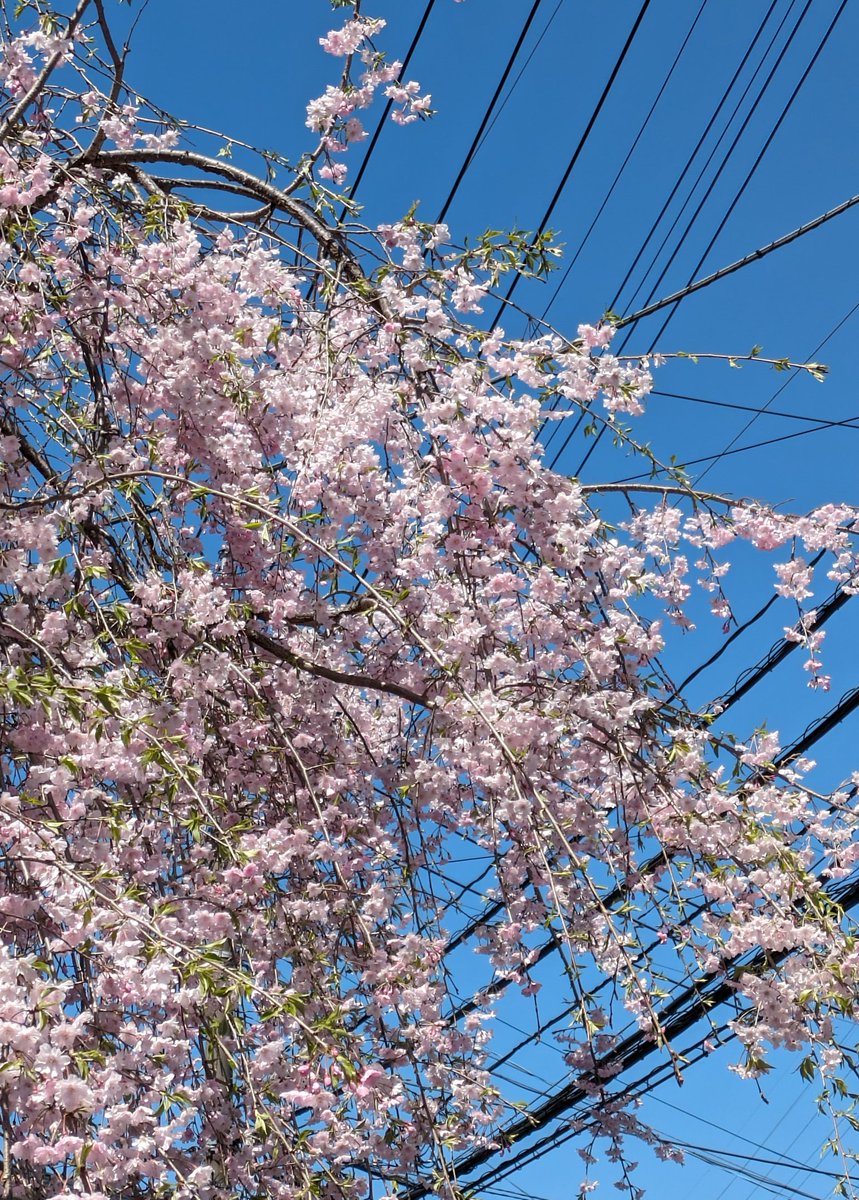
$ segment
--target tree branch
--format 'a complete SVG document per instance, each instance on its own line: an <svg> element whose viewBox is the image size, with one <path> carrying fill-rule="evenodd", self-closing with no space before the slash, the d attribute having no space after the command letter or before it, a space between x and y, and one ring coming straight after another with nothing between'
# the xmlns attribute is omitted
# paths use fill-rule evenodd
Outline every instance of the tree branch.
<svg viewBox="0 0 859 1200"><path fill-rule="evenodd" d="M24 95L15 106L0 128L0 145L4 142L13 128L18 122L28 107L38 96L43 89L53 71L59 63L63 52L58 48L48 60L39 75ZM72 36L91 0L79 0L79 4L70 18L67 31L67 36Z"/></svg>
<svg viewBox="0 0 859 1200"><path fill-rule="evenodd" d="M249 641L273 656L299 670L336 683L355 688L366 688L395 696L408 702L426 708L431 708L435 705L433 700L404 686L375 678L362 673L356 674L347 673L312 662L297 654L261 631L248 627L245 631Z"/></svg>

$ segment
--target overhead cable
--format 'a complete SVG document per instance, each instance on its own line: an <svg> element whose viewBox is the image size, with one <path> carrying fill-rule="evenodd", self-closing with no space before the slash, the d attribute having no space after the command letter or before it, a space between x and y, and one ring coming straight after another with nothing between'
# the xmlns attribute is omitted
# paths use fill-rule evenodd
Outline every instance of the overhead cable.
<svg viewBox="0 0 859 1200"><path fill-rule="evenodd" d="M442 223L476 153L488 123L526 38L531 25L540 7L542 0L534 1L504 69L478 129L467 152L456 177L436 219L436 224Z"/></svg>
<svg viewBox="0 0 859 1200"><path fill-rule="evenodd" d="M686 285L677 291L615 322L616 329L627 327L670 305L676 304L690 295L762 259L771 253L795 241L853 208L859 203L859 193L810 221L707 276ZM716 236L723 226L723 222ZM711 247L715 238L710 243Z"/></svg>
<svg viewBox="0 0 859 1200"><path fill-rule="evenodd" d="M778 73L780 67L814 0L807 0L767 75L754 96L751 104L736 133L721 158L714 175L676 242L656 281L652 286L646 302L650 302L689 235L712 192L734 155L754 115ZM644 287L647 279L687 208L743 105L778 38L797 0L791 0L771 37L759 62L737 100L721 132L702 165L684 200L644 271L641 282L634 292L633 297ZM629 277L629 273L609 307L616 311L620 291ZM692 156L697 155L698 146ZM686 165L691 167L692 159Z"/></svg>
<svg viewBox="0 0 859 1200"><path fill-rule="evenodd" d="M752 416L727 444L719 455L715 457L705 471L699 473L695 480L696 484L708 474L720 459L732 452L733 447L742 435L748 431L762 413L768 410L769 406L798 375L795 371L791 376L770 398L759 412ZM823 348L841 329L859 309L858 301L847 312L815 347L808 357L812 361ZM816 428L825 428L827 423L819 423Z"/></svg>
<svg viewBox="0 0 859 1200"><path fill-rule="evenodd" d="M598 222L610 200L656 109L681 59L706 7L708 0L703 0L680 47L675 56L668 71L617 172L588 228L568 262L563 273L542 313L541 319L545 320Z"/></svg>
<svg viewBox="0 0 859 1200"><path fill-rule="evenodd" d="M567 165L536 231L538 235L543 234L575 166L615 82L652 0L644 1L606 84ZM522 276L520 271L515 271L492 325L497 325Z"/></svg>
<svg viewBox="0 0 859 1200"><path fill-rule="evenodd" d="M773 0L769 7L707 124L690 154L682 170L608 307L610 312L616 309L623 291L697 157L699 152L739 79L779 0ZM692 196L776 41L796 0L792 0L771 37L756 68L735 105L722 132L693 183L688 195L645 271L637 292L646 279ZM549 464L551 469L555 466L586 418L584 413L568 427L561 446ZM737 142L736 138L723 160L721 170L729 158ZM555 427L547 440L547 449L557 431ZM628 336L623 341L621 348L627 344ZM648 303L653 297L653 290L648 297ZM760 101L760 92L754 105ZM687 234L691 224L686 229Z"/></svg>
<svg viewBox="0 0 859 1200"><path fill-rule="evenodd" d="M701 267L721 234L787 116L810 74L820 57L847 6L848 0L842 0L802 75L794 88L783 109L760 151L714 233L690 275L690 284ZM667 316L652 340L651 345L655 344L662 335L670 322L679 301L675 301L674 309ZM853 206L848 200L847 207ZM804 17L807 8L802 12Z"/></svg>
<svg viewBox="0 0 859 1200"><path fill-rule="evenodd" d="M355 178L350 190L350 201L354 199L387 121L393 105L393 100L389 98L386 103L366 150ZM397 83L402 81L423 34L435 4L436 0L429 0L404 58L397 76Z"/></svg>

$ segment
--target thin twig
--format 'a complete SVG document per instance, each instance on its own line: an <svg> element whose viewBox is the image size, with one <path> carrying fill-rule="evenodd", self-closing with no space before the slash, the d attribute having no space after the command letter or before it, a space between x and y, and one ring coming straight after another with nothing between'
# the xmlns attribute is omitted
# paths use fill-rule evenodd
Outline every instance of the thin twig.
<svg viewBox="0 0 859 1200"><path fill-rule="evenodd" d="M4 142L13 128L18 122L31 103L35 100L44 88L48 79L61 60L63 52L59 47L48 60L39 75L28 90L15 106L0 128L0 145ZM91 0L79 0L79 4L70 18L67 33L68 38L72 36Z"/></svg>

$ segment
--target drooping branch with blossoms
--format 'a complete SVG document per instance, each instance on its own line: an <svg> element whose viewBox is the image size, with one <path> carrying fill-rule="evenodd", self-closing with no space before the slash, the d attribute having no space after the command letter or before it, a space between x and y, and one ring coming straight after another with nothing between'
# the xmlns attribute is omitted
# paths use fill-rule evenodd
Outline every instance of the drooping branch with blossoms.
<svg viewBox="0 0 859 1200"><path fill-rule="evenodd" d="M771 1048L805 1046L804 1070L828 1087L839 1069L835 1019L852 1014L859 966L848 909L856 896L854 789L819 795L771 734L736 743L674 692L659 657L701 587L726 621L725 548L741 539L776 557L776 592L796 603L785 638L806 648L811 682L824 688L820 626L808 607L817 562L846 594L855 581L854 511L842 506L794 516L676 483L623 486L627 515L601 513L614 491L548 471L537 435L551 405L604 422L634 449L616 414L640 412L651 384L649 364L612 357L610 324L518 342L480 324L481 302L503 270L543 270L552 247L517 236L456 252L444 228L408 218L371 231L340 195L348 147L363 138L360 114L385 95L402 125L429 112L431 100L375 47L383 25L357 11L323 45L345 61L342 78L306 109L315 143L297 164L267 155L255 172L249 147L182 126L124 92L127 49L117 45L103 0L82 0L71 15L4 4L0 170L0 425L0 625L3 750L0 998L2 1193L11 1200L78 1194L122 1200L464 1195L485 1163L564 1115L585 1148L648 1134L634 1114L639 1062L683 1076L680 1034L736 1040L743 1074L761 1076ZM568 1078L555 1097L523 1114L496 1071L494 1011L509 993L537 997L537 969L550 953L560 962L567 1017L556 1033ZM463 850L480 865L476 884L464 879ZM689 984L675 997L662 990L667 977ZM482 979L463 997L457 973Z"/></svg>

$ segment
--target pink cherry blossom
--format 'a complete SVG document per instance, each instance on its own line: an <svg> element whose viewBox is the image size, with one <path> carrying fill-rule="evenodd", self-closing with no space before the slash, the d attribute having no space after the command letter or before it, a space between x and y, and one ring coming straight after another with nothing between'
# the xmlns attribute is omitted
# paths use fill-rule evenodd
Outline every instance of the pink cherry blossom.
<svg viewBox="0 0 859 1200"><path fill-rule="evenodd" d="M411 215L359 233L331 215L350 146L364 138L363 111L390 98L400 124L428 115L429 99L371 44L384 23L360 15L321 39L342 75L307 106L308 154L273 180L236 167L204 130L192 138L103 79L108 19L99 4L53 34L11 10L0 70L3 94L0 361L6 398L0 442L2 702L0 1044L10 1195L195 1200L257 1195L348 1200L372 1177L374 1193L461 1195L454 1178L535 1131L492 1066L505 1003L532 1012L563 985L571 1022L553 1030L583 1161L622 1161L633 1138L676 1157L637 1117L626 1084L638 1060L683 1075L665 984L684 979L702 1054L732 1040L737 1071L756 1080L774 1047L804 1050L810 1071L831 1082L840 1065L836 1021L856 1010L859 952L842 903L858 859L854 780L823 791L809 759L786 758L774 731L724 732L721 701L693 706L673 691L660 656L699 622L732 625L732 552L759 559L781 607L785 647L800 646L812 687L828 687L820 612L803 607L825 578L856 590L855 510L834 504L802 515L697 492L684 482L624 489L567 478L547 468L540 437L547 413L604 421L631 455L642 452L613 416L644 409L656 363L617 357L608 323L520 339L471 323L522 238L476 252L451 248L449 231ZM563 960L563 984L546 985L549 953ZM38 79L42 103L14 109Z"/></svg>

